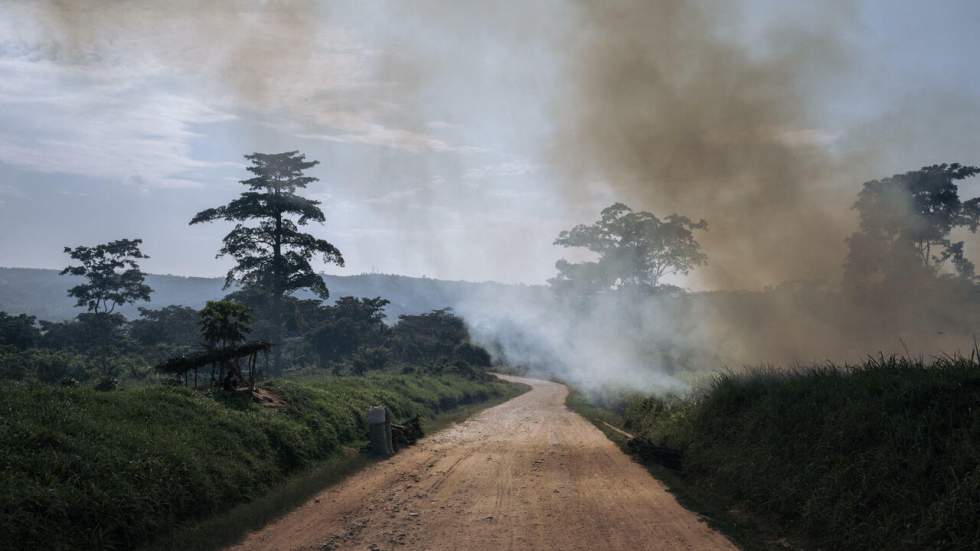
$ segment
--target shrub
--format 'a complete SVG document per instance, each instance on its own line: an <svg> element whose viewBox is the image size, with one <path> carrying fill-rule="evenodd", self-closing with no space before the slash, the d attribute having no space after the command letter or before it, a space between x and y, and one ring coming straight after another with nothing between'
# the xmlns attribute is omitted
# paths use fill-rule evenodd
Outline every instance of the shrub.
<svg viewBox="0 0 980 551"><path fill-rule="evenodd" d="M973 549L980 536L976 520L980 513L980 366L968 359L942 358L928 366L918 361L884 358L855 367L821 367L788 371L762 369L721 375L701 394L688 400L651 398L630 401L624 412L627 427L657 443L684 449L685 476L697 487L780 526L785 532L813 542L816 549Z"/></svg>

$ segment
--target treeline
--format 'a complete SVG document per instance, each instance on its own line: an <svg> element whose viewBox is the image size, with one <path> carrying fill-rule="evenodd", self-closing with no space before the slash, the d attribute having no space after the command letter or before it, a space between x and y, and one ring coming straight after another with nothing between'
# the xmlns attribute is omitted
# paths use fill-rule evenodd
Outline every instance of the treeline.
<svg viewBox="0 0 980 551"><path fill-rule="evenodd" d="M74 320L57 322L39 321L31 316L0 313L0 379L66 385L91 384L112 388L120 381L165 380L165 376L155 372L152 367L170 357L183 355L213 345L202 336L202 313L189 307L169 306L161 309L140 308L140 317L131 321L118 314L81 314ZM309 304L290 313L289 329L285 336L284 353L292 369L324 369L333 374L363 375L369 371L391 368L404 372L457 373L470 376L490 365L490 355L472 342L463 319L446 309L418 315L404 315L391 327L384 322L385 299L342 297L333 305ZM247 329L245 337L254 341L266 337L261 322ZM267 371L271 366L267 360L258 364Z"/></svg>
<svg viewBox="0 0 980 551"><path fill-rule="evenodd" d="M127 305L148 301L153 293L139 264L149 256L142 251L142 239L120 239L92 246L64 247L72 262L60 272L80 279L67 293L86 311L70 321L48 322L26 315L0 314L0 379L72 385L94 382L98 388L113 389L121 379L142 380L163 377L166 382L187 383L186 372L170 372L170 379L152 372L152 366L205 349L225 358L219 373L240 374L236 349L246 341L262 341L261 349L270 351L258 366L260 375L275 378L289 369L322 368L336 374L363 375L369 371L393 368L403 372L456 373L469 377L484 376L483 369L491 364L488 352L472 343L464 321L446 308L419 315L404 315L390 328L385 322L386 298L342 297L331 304L324 279L311 266L314 259L343 266L344 259L338 247L301 229L304 225L326 221L319 202L302 196L300 192L317 180L304 172L318 163L294 152L246 155L252 177L241 181L247 189L229 203L196 213L189 224L223 221L234 223L217 254L234 259L224 286L232 291L222 299L210 302L200 311L180 305L155 309L139 308L139 319L129 320L116 311ZM220 382L229 391L244 381L239 375Z"/></svg>

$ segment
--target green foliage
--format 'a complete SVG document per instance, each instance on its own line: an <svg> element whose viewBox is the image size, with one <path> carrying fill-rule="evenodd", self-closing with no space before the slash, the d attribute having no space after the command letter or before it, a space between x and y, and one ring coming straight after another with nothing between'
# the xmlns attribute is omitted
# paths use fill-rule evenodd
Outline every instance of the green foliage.
<svg viewBox="0 0 980 551"><path fill-rule="evenodd" d="M399 321L392 329L390 343L393 353L402 361L410 363L429 363L452 358L453 353L460 344L469 340L469 333L462 318L452 313L451 309L446 308L419 315L401 315Z"/></svg>
<svg viewBox="0 0 980 551"><path fill-rule="evenodd" d="M491 367L491 356L487 350L479 346L473 344L467 341L457 345L453 352L453 355L470 366L486 368Z"/></svg>
<svg viewBox="0 0 980 551"><path fill-rule="evenodd" d="M390 351L384 347L367 347L361 349L354 354L351 360L352 372L357 375L364 375L367 371L374 370L381 370L387 365L390 358Z"/></svg>
<svg viewBox="0 0 980 551"><path fill-rule="evenodd" d="M398 419L434 413L507 393L510 387L502 382L485 383L453 377L371 374L367 376L273 381L268 387L288 404L281 412L246 401L211 399L186 389L162 387L126 388L110 392L46 385L0 385L0 507L0 542L17 542L24 549L133 549L185 521L204 517L259 496L291 474L329 457L343 445L355 444L366 436L365 412L370 405L385 404Z"/></svg>
<svg viewBox="0 0 980 551"><path fill-rule="evenodd" d="M142 346L150 346L165 345L183 347L194 347L200 343L200 334L198 328L199 312L192 308L174 305L158 309L139 308L140 318L129 322L129 336Z"/></svg>
<svg viewBox="0 0 980 551"><path fill-rule="evenodd" d="M238 280L246 287L258 288L278 297L307 287L323 298L329 295L322 279L311 267L310 260L319 254L325 262L343 265L343 256L333 245L310 234L300 232L298 228L312 221L323 223L325 219L317 201L298 196L297 191L318 180L304 175L304 171L316 165L318 161L306 161L305 156L295 151L278 154L255 153L244 157L253 163L246 168L255 176L240 182L250 189L240 194L239 198L223 206L201 211L191 220L191 224L223 220L235 222L236 226L225 238L218 256L229 255L235 259L236 265L227 273L226 286ZM255 220L256 226L248 226L243 223Z"/></svg>
<svg viewBox="0 0 980 551"><path fill-rule="evenodd" d="M971 281L974 277L974 264L964 256L964 243L951 241L950 233L959 227L975 233L980 223L980 197L961 202L956 182L980 174L980 168L955 164L930 165L921 169L865 183L854 206L860 214L860 230L849 239L849 251L845 266L847 281L857 286L906 280L916 285L923 277L936 277L949 262L958 275Z"/></svg>
<svg viewBox="0 0 980 551"><path fill-rule="evenodd" d="M43 332L41 347L62 350L71 350L79 352L91 352L97 350L104 354L112 353L128 346L128 340L125 332L127 321L121 314L101 312L97 313L83 313L78 315L75 320L59 322L40 322Z"/></svg>
<svg viewBox="0 0 980 551"><path fill-rule="evenodd" d="M149 375L150 368L147 362L139 356L120 354L105 356L92 356L64 350L29 349L22 351L0 352L0 380L40 382L50 384L62 384L67 378L82 383L90 383L101 377L125 377L131 380L143 379Z"/></svg>
<svg viewBox="0 0 980 551"><path fill-rule="evenodd" d="M707 229L705 220L693 221L684 216L673 214L662 220L650 212L634 212L625 204L617 203L603 209L600 220L590 225L579 225L567 231L562 231L554 243L564 247L585 248L598 256L596 261L571 263L563 259L555 263L559 274L549 282L558 290L574 290L578 293L590 294L603 289L616 289L625 287L658 288L663 277L672 274L688 274L692 269L705 263L707 259L694 235L694 231Z"/></svg>
<svg viewBox="0 0 980 551"><path fill-rule="evenodd" d="M632 401L624 411L627 428L657 443L684 449L685 478L733 507L751 511L785 531L814 543L814 549L975 549L980 510L980 366L967 359L941 359L930 365L908 360L884 359L853 368L820 367L793 371L761 370L720 376L709 389L689 400L650 398Z"/></svg>
<svg viewBox="0 0 980 551"><path fill-rule="evenodd" d="M77 285L69 289L68 294L77 299L76 307L86 307L91 314L112 313L118 306L140 300L148 302L152 289L143 282L145 277L138 264L138 260L149 258L140 251L141 239L122 239L92 247L82 246L74 248L65 247L64 252L81 264L68 266L61 271L62 275L69 274L87 278L87 283Z"/></svg>
<svg viewBox="0 0 980 551"><path fill-rule="evenodd" d="M380 345L389 330L384 323L384 308L390 302L379 297L361 299L353 297L340 297L334 305L321 308L319 316L323 320L308 334L307 338L319 357L321 367L349 356L364 347Z"/></svg>
<svg viewBox="0 0 980 551"><path fill-rule="evenodd" d="M200 313L200 320L201 334L204 341L214 348L228 348L244 341L248 333L251 320L250 312L245 305L229 300L209 301Z"/></svg>
<svg viewBox="0 0 980 551"><path fill-rule="evenodd" d="M4 312L0 312L0 347L10 347L21 350L33 347L38 345L41 339L41 333L35 317L22 314L15 316L9 315Z"/></svg>

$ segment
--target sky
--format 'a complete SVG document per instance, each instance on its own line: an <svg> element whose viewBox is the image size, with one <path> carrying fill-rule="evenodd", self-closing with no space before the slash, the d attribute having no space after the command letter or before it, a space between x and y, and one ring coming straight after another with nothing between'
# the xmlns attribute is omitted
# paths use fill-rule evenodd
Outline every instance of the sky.
<svg viewBox="0 0 980 551"><path fill-rule="evenodd" d="M664 216L680 204L698 218L698 202L669 200L617 183L618 173L579 171L578 161L592 150L564 146L593 139L589 125L567 124L580 110L569 94L590 88L580 84L590 58L577 49L599 26L580 2L223 2L200 8L192 2L60 3L4 1L0 1L0 266L60 268L68 262L62 248L123 238L143 238L147 272L202 276L222 276L230 262L214 258L227 224L187 225L194 213L229 201L243 189L244 153L298 150L319 162L307 195L321 201L327 221L308 230L340 247L347 261L345 268L318 266L335 275L380 272L458 280L541 283L554 275L554 261L569 253L551 245L560 230L596 219L601 208L617 201ZM980 4L971 1L733 2L693 0L703 33L757 67L785 67L772 63L803 35L814 37L807 55L784 71L793 88L794 114L771 128L788 152L801 147L848 167L813 185L825 186L835 208L845 213L862 181L945 161L979 164L980 82L974 59L980 48ZM711 259L759 238L759 230L778 245L779 229L757 226L747 216L743 226L727 220L705 249ZM696 288L763 286L807 275L783 269L761 276L679 280ZM636 56L654 56L681 75L706 59L667 47L659 51L640 49ZM668 17L678 1L646 3ZM980 193L973 181L963 188L967 195ZM835 237L831 255L843 250L843 241ZM853 225L853 217L841 216L834 224ZM726 194L723 182L713 193Z"/></svg>

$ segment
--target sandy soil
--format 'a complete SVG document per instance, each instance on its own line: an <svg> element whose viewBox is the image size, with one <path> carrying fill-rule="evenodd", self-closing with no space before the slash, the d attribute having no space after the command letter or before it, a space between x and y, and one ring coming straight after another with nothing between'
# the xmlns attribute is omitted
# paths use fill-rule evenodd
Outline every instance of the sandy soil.
<svg viewBox="0 0 980 551"><path fill-rule="evenodd" d="M546 381L506 377L533 386L533 390L430 437L387 461L381 462L326 490L286 516L247 537L235 550L354 549L382 550L397 549L482 551L487 550L676 550L736 549L730 542L676 502L662 485L625 455L594 426L564 406L566 387Z"/></svg>

